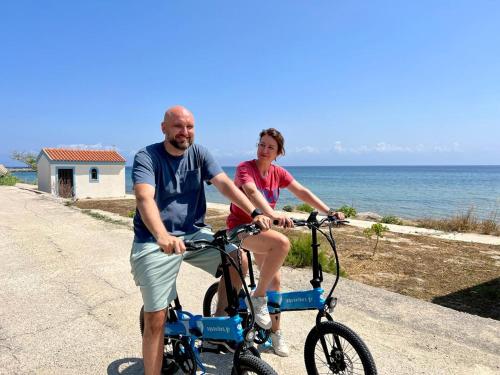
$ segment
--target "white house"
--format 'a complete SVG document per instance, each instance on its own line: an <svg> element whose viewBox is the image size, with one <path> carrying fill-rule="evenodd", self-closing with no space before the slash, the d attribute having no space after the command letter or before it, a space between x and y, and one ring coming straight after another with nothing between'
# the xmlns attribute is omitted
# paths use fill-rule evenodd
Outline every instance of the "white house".
<svg viewBox="0 0 500 375"><path fill-rule="evenodd" d="M117 151L97 150L83 150L52 148L43 148L37 158L38 189L62 197L87 198L118 197L125 196L125 160Z"/></svg>

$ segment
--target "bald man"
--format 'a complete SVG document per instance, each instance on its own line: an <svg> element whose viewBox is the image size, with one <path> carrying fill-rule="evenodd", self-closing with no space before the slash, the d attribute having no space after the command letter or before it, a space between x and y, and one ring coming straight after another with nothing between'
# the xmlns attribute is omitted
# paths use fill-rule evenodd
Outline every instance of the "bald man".
<svg viewBox="0 0 500 375"><path fill-rule="evenodd" d="M161 127L165 139L161 142L150 145L139 151L134 160L132 176L137 204L137 212L134 218L134 241L131 252L130 260L135 283L140 287L144 304L144 318L143 353L145 374L160 374L163 352L163 331L166 315L166 308L176 295L176 279L182 260L215 275L220 263L220 254L216 249L209 249L186 253L183 240L194 239L213 239L212 233L204 224L206 209L204 181L209 181L226 197L254 218L264 231L269 229L271 224L270 219L262 214L233 183L223 171L206 148L194 143L195 127L193 113L181 106L175 106L166 111ZM256 296L252 298L256 313L256 320L262 327L270 328L271 323L265 297ZM236 246L226 248L227 252L234 251ZM271 279L263 281L269 283Z"/></svg>

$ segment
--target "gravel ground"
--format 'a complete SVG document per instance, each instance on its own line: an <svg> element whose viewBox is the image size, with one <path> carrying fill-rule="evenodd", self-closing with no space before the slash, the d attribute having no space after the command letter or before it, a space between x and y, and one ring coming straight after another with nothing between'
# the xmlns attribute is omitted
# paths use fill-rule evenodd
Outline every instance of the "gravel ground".
<svg viewBox="0 0 500 375"><path fill-rule="evenodd" d="M2 255L0 302L0 374L142 374L138 320L141 297L131 278L128 259L132 235L129 227L93 218L48 196L19 188L0 186L0 251ZM338 288L339 305L334 315L336 319L355 330L371 349L380 374L500 374L500 322L467 314L351 281L342 279ZM283 326L292 350L290 358L282 358L264 353L263 357L281 374L304 374L303 344L315 318L314 312L295 312L283 314ZM214 280L208 275L185 264L178 279L178 288L184 308L194 312L201 312L201 300L205 290ZM284 290L308 288L310 276L308 271L284 269ZM207 355L203 357L208 373L230 373L231 355ZM331 285L332 279L326 274L324 286Z"/></svg>

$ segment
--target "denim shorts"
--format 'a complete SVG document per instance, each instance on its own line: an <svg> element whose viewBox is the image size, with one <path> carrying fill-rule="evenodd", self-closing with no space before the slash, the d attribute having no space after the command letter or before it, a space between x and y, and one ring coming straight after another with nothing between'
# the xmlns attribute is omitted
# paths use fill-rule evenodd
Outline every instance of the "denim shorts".
<svg viewBox="0 0 500 375"><path fill-rule="evenodd" d="M135 282L140 288L144 304L144 311L149 312L159 311L164 309L176 298L176 278L183 260L194 266L203 270L215 276L218 268L221 263L221 256L219 250L212 248L206 248L201 250L185 252L184 254L167 254L162 252L157 244L152 242L143 243L133 242L130 256L131 270ZM213 234L208 228L203 228L194 233L182 236L184 240L204 239L209 240L213 240ZM229 253L237 249L237 246L231 244L226 246L226 252Z"/></svg>

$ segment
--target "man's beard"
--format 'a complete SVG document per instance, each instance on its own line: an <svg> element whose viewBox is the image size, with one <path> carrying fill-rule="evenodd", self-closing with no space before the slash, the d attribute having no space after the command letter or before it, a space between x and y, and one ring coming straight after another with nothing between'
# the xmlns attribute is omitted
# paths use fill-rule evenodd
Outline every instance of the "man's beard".
<svg viewBox="0 0 500 375"><path fill-rule="evenodd" d="M193 141L193 139L191 138L186 138L184 142L178 142L175 138L173 139L169 139L168 142L174 147L179 150L181 150L183 151L187 149L192 145Z"/></svg>

